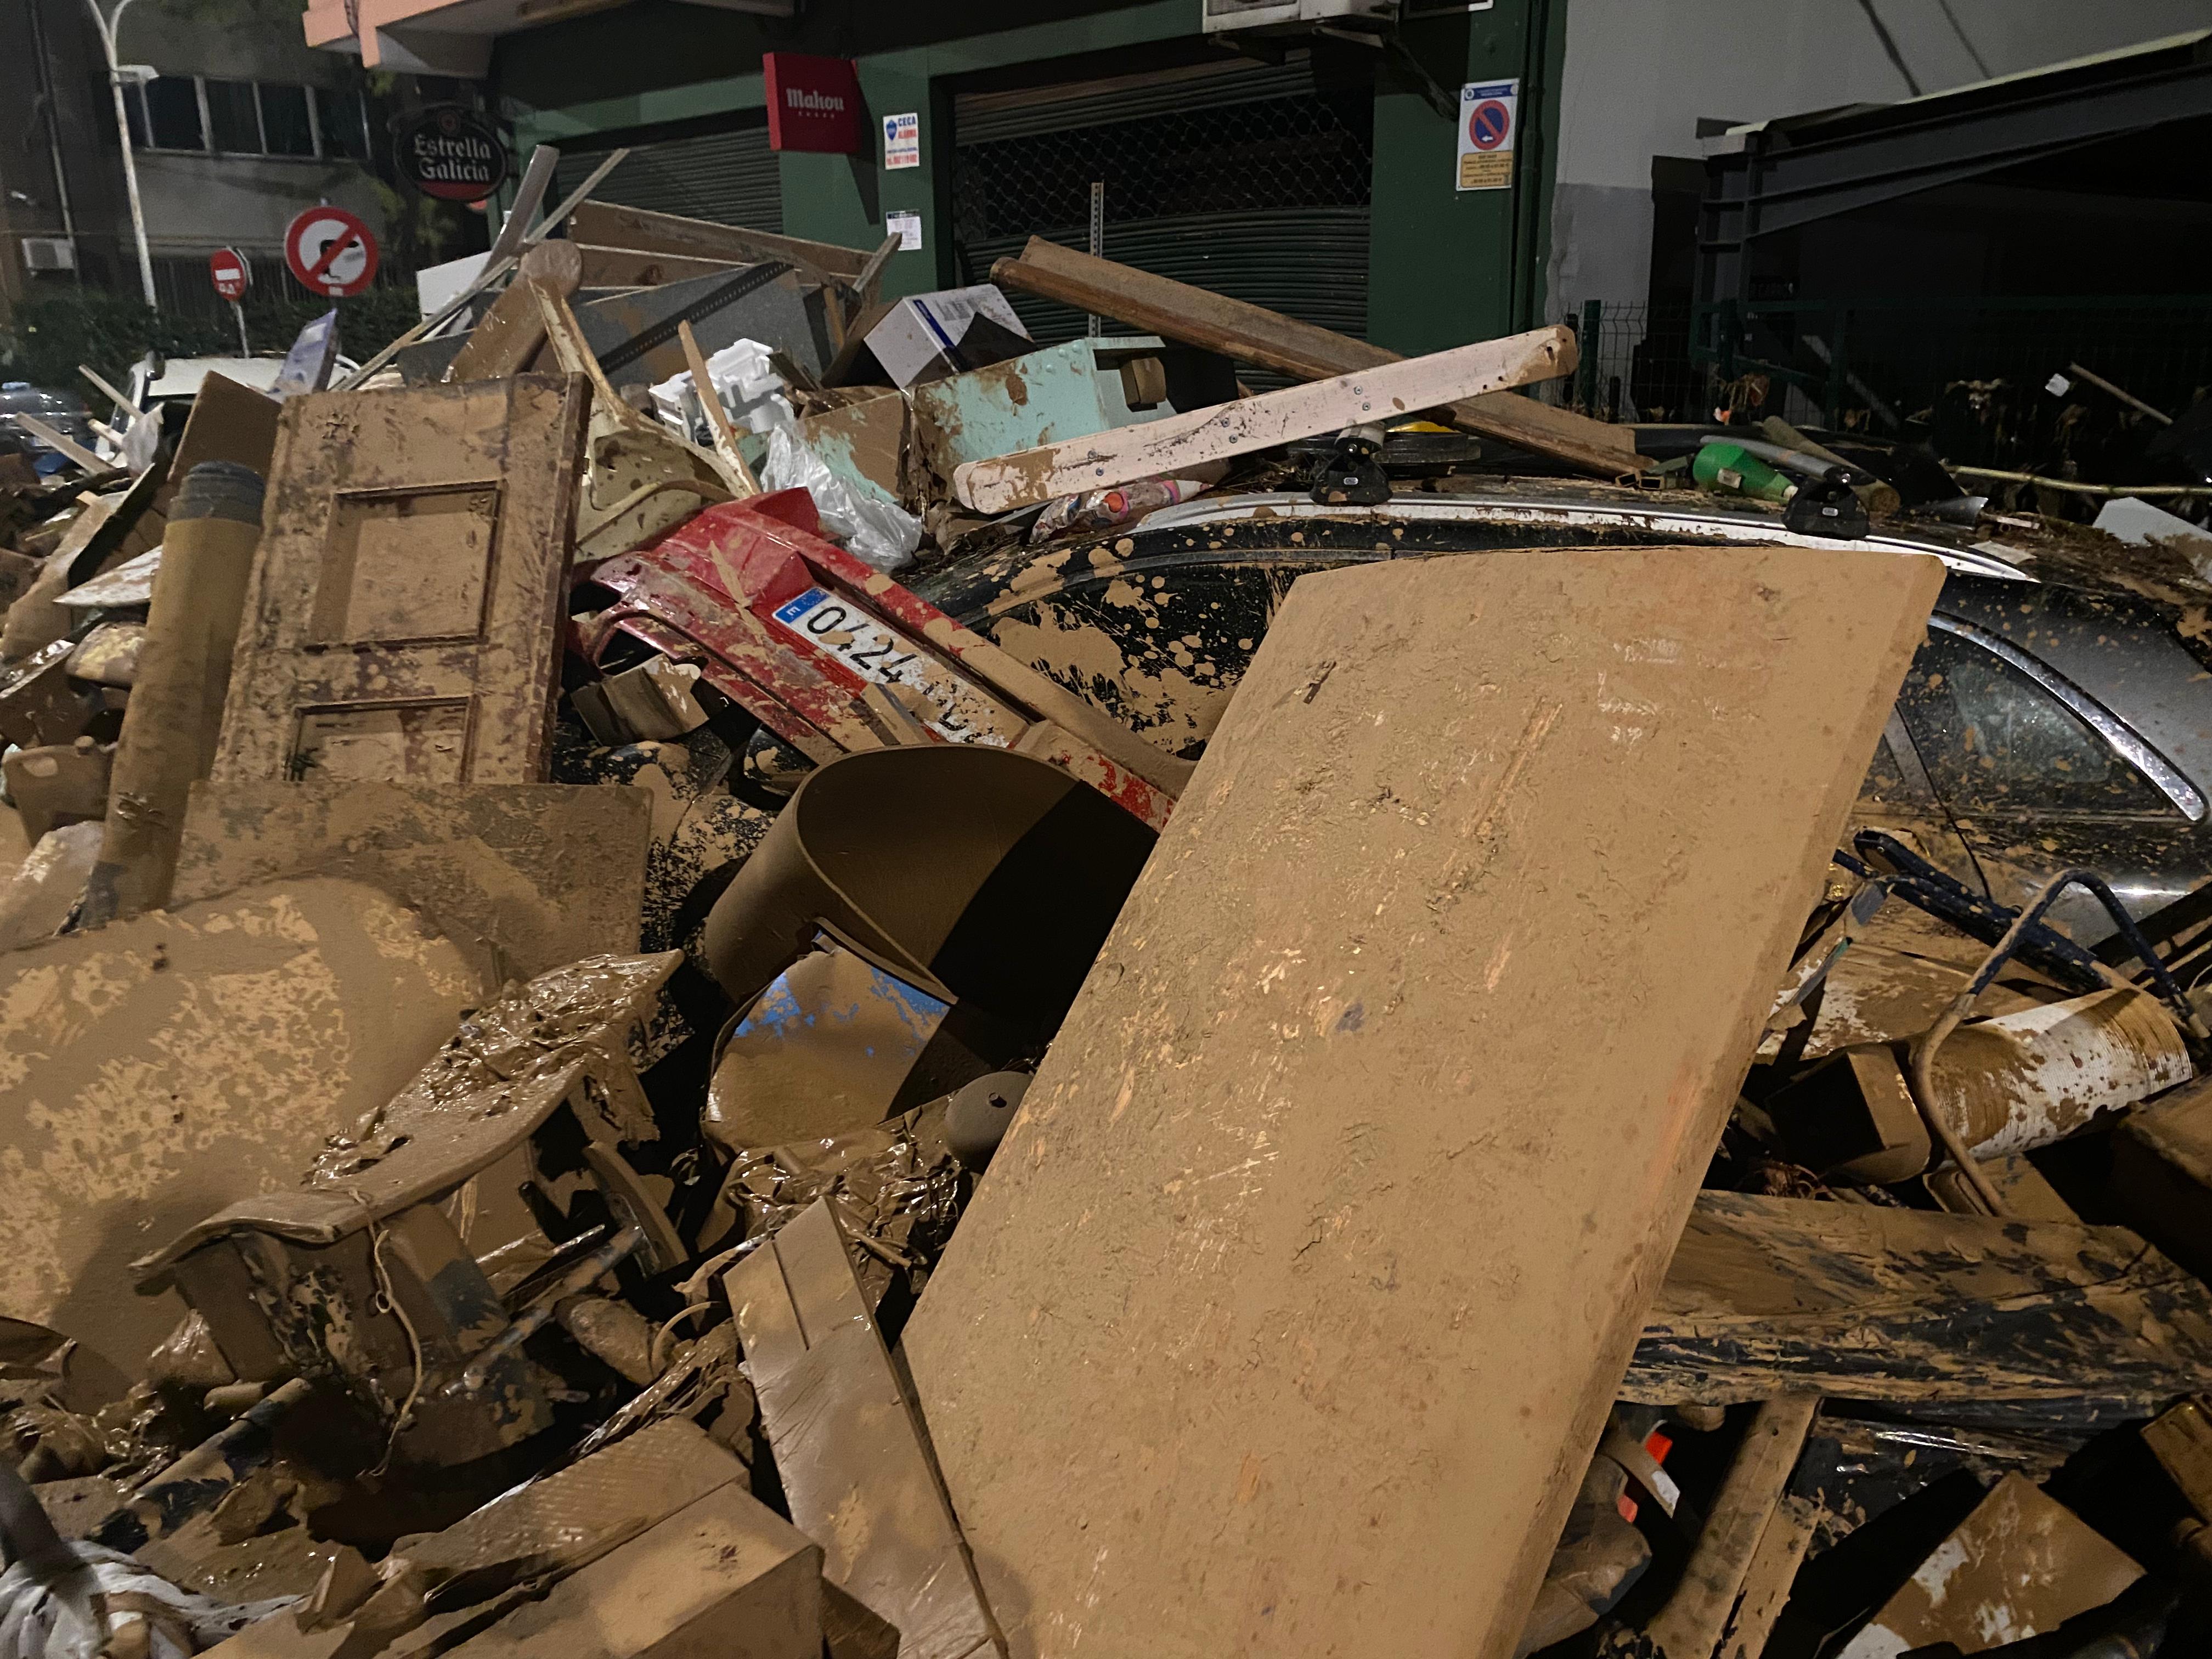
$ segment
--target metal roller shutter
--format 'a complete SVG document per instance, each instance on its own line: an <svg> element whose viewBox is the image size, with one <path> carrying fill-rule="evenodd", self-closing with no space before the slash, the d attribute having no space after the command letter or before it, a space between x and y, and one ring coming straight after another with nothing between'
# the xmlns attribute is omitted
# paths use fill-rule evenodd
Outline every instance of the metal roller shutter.
<svg viewBox="0 0 2212 1659"><path fill-rule="evenodd" d="M765 127L750 127L634 146L629 156L592 192L604 202L771 232L783 229L779 159L769 148ZM564 189L573 189L604 159L608 150L563 149L560 168Z"/></svg>
<svg viewBox="0 0 2212 1659"><path fill-rule="evenodd" d="M1372 87L1318 79L1307 58L1283 64L1210 65L1139 78L957 98L953 235L963 280L985 281L993 260L1016 252L1032 234L1078 248L1087 246L1090 182L1106 182L1106 255L1153 273L1200 285L1354 337L1365 334L1372 151ZM1084 318L1071 308L1014 294L1015 308L1040 342L1066 340L1084 331ZM1250 384L1275 384L1268 376L1247 374Z"/></svg>

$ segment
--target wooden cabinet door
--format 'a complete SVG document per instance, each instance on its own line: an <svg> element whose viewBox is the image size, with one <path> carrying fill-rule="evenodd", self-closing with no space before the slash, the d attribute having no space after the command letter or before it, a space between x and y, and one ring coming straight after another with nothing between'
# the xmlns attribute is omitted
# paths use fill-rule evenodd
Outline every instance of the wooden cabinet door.
<svg viewBox="0 0 2212 1659"><path fill-rule="evenodd" d="M561 617L589 394L581 376L523 375L496 380L363 393L320 393L290 399L281 416L265 526L248 591L213 777L225 782L307 777L386 781L521 783L544 781L562 644Z"/></svg>

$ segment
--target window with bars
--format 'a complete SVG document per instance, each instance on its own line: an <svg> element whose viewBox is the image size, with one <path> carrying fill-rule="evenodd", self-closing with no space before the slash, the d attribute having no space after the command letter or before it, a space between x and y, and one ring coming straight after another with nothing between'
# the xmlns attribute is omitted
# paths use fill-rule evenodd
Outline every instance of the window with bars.
<svg viewBox="0 0 2212 1659"><path fill-rule="evenodd" d="M359 92L209 77L163 76L127 90L126 103L133 144L140 149L304 158L368 160L370 149L364 103Z"/></svg>

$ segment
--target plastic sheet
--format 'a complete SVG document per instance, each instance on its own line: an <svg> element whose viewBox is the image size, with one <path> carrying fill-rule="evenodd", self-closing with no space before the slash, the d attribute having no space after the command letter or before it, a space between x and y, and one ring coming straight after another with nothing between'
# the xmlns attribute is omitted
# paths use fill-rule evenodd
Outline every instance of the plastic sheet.
<svg viewBox="0 0 2212 1659"><path fill-rule="evenodd" d="M0 1659L94 1659L113 1641L125 1651L136 1646L125 1626L143 1624L148 1640L138 1650L150 1659L185 1659L226 1639L245 1626L291 1604L290 1598L233 1605L179 1589L128 1556L94 1544L72 1543L66 1560L36 1555L15 1562L0 1574Z"/></svg>
<svg viewBox="0 0 2212 1659"><path fill-rule="evenodd" d="M748 1244L774 1234L817 1200L829 1199L846 1236L860 1248L855 1264L873 1306L899 1274L917 1294L952 1231L972 1183L963 1176L943 1138L944 1106L934 1103L872 1127L817 1140L739 1152L726 1176L722 1199L742 1212Z"/></svg>
<svg viewBox="0 0 2212 1659"><path fill-rule="evenodd" d="M767 461L761 470L761 482L769 491L793 487L805 488L814 501L825 532L842 543L850 554L887 574L911 564L923 533L921 520L889 501L862 494L834 471L799 437L794 426L782 424L769 431Z"/></svg>

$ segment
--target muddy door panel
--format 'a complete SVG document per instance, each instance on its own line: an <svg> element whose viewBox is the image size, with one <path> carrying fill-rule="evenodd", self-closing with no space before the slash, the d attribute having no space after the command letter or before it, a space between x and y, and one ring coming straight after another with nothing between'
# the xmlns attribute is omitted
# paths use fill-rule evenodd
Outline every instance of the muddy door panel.
<svg viewBox="0 0 2212 1659"><path fill-rule="evenodd" d="M560 649L558 623L586 404L581 379L525 377L368 394L322 394L293 399L282 416L265 531L257 558L213 775L226 783L313 776L353 781L520 783L543 781Z"/></svg>

